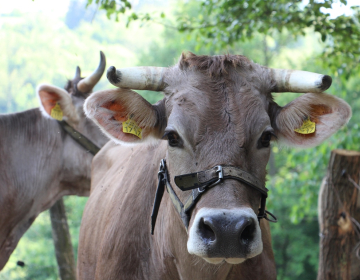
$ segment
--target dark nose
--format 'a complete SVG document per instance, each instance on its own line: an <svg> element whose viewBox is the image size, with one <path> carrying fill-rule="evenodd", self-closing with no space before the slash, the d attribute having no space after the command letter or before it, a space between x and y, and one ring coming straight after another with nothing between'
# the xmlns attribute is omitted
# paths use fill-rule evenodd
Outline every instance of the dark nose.
<svg viewBox="0 0 360 280"><path fill-rule="evenodd" d="M256 220L252 217L241 215L243 216L231 215L220 211L220 213L216 215L206 216L202 217L199 221L198 230L198 234L205 244L206 245L209 257L223 257L230 258L247 256L249 248L254 239L256 230Z"/></svg>

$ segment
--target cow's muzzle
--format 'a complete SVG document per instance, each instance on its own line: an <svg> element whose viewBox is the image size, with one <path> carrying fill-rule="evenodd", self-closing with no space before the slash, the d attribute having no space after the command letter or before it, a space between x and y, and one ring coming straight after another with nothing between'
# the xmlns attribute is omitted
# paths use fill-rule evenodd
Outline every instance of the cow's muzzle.
<svg viewBox="0 0 360 280"><path fill-rule="evenodd" d="M251 208L221 209L202 208L196 215L193 223L189 231L189 237L187 247L189 253L194 254L203 258L210 263L218 263L224 260L230 263L240 263L261 253L263 248L261 237L261 232L256 214Z"/></svg>

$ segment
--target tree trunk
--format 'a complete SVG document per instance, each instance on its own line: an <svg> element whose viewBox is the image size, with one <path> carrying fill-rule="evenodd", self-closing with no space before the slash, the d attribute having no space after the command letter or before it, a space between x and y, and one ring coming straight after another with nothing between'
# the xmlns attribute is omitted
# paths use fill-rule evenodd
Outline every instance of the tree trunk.
<svg viewBox="0 0 360 280"><path fill-rule="evenodd" d="M360 153L355 151L338 150L334 150L331 154L327 175L322 184L319 195L319 215L320 237L320 246L318 280L329 279L360 279L360 261L356 256L357 250L360 240L360 229L356 224L360 219L360 189L359 185L360 175Z"/></svg>
<svg viewBox="0 0 360 280"><path fill-rule="evenodd" d="M65 208L62 197L50 209L50 213L52 228L52 232L57 260L59 273L61 280L76 280L76 275L74 255L66 215Z"/></svg>

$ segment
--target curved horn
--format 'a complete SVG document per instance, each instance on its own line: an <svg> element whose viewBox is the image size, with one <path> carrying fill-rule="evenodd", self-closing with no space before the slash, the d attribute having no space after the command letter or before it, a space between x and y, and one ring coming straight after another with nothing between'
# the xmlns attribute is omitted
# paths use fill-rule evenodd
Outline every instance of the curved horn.
<svg viewBox="0 0 360 280"><path fill-rule="evenodd" d="M100 53L100 62L97 68L92 74L80 81L77 85L78 90L84 93L86 93L92 90L93 88L100 79L104 72L106 64L106 61L104 53L101 50Z"/></svg>
<svg viewBox="0 0 360 280"><path fill-rule="evenodd" d="M110 83L117 87L124 88L139 90L145 90L160 91L164 89L166 85L163 80L165 72L168 69L165 67L133 67L127 68L117 69L112 65L107 71L107 77Z"/></svg>
<svg viewBox="0 0 360 280"><path fill-rule="evenodd" d="M76 69L75 75L73 79L75 79L73 80L77 79L81 77L81 70L79 66L77 66Z"/></svg>
<svg viewBox="0 0 360 280"><path fill-rule="evenodd" d="M291 92L306 93L304 92L320 93L324 91L330 87L333 79L329 76L305 71L294 70L278 69L271 69L272 76L276 83L273 92Z"/></svg>

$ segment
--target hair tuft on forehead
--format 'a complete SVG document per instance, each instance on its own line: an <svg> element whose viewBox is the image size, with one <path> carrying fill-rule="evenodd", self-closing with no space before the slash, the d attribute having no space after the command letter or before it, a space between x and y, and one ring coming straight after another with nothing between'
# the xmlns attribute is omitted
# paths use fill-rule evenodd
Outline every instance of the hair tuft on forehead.
<svg viewBox="0 0 360 280"><path fill-rule="evenodd" d="M212 56L202 55L198 56L190 52L186 53L182 53L178 64L180 69L184 70L187 68L194 68L203 72L204 72L211 77L219 77L224 74L228 74L230 68L238 67L242 67L246 66L247 67L251 66L252 62L246 57L241 55L228 55L230 54Z"/></svg>

